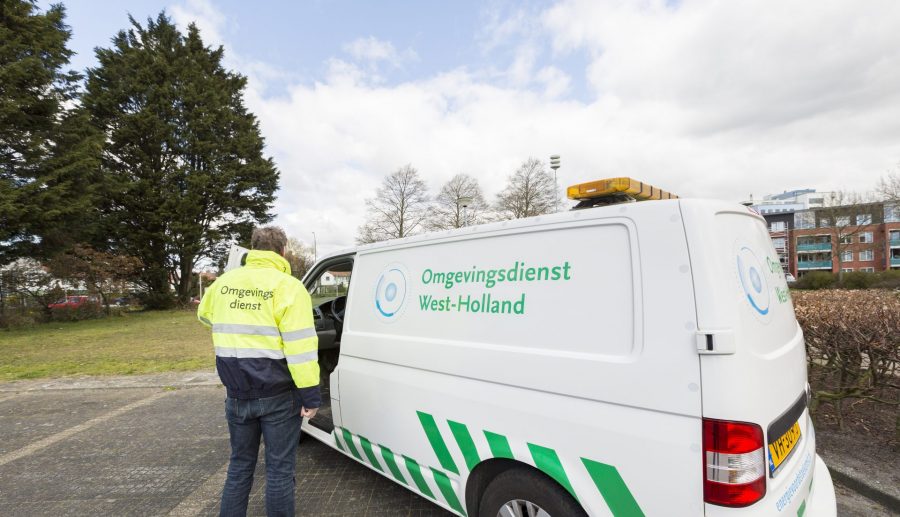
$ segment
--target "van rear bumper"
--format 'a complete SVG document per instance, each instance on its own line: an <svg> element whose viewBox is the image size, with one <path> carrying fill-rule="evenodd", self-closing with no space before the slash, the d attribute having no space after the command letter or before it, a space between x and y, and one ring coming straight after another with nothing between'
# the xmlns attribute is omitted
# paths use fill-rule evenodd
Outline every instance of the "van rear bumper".
<svg viewBox="0 0 900 517"><path fill-rule="evenodd" d="M816 454L814 476L813 483L803 509L803 515L811 517L832 517L837 516L835 492L831 476L826 465L819 455Z"/></svg>

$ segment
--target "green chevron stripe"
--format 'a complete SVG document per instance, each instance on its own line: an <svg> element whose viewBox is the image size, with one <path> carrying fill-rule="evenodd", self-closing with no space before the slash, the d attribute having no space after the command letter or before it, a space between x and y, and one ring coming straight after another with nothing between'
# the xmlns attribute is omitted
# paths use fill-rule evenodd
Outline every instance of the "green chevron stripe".
<svg viewBox="0 0 900 517"><path fill-rule="evenodd" d="M341 428L343 438L346 445L351 453L356 459L360 461L364 461L361 456L356 447L353 441L352 435L346 428Z"/></svg>
<svg viewBox="0 0 900 517"><path fill-rule="evenodd" d="M397 464L394 453L387 447L379 445L381 452L386 464L394 477L397 481L405 485L408 485L402 473Z"/></svg>
<svg viewBox="0 0 900 517"><path fill-rule="evenodd" d="M534 460L536 467L557 481L561 485L578 501L578 498L570 483L559 458L555 450L548 448L528 443L528 447Z"/></svg>
<svg viewBox="0 0 900 517"><path fill-rule="evenodd" d="M363 436L359 435L358 437L362 446L364 452L369 461L370 465L378 471L383 472L383 471L373 451L371 442Z"/></svg>
<svg viewBox="0 0 900 517"><path fill-rule="evenodd" d="M427 484L421 471L419 464L414 460L404 455L403 457L407 468L414 482L421 493L432 499L436 498Z"/></svg>
<svg viewBox="0 0 900 517"><path fill-rule="evenodd" d="M341 443L337 433L335 430L332 434L334 438L335 443L337 447L337 448L343 452L345 451L344 447Z"/></svg>
<svg viewBox="0 0 900 517"><path fill-rule="evenodd" d="M643 513L624 481L614 466L609 465L582 458L582 461L595 485L615 517L644 517Z"/></svg>
<svg viewBox="0 0 900 517"><path fill-rule="evenodd" d="M442 494L449 505L460 514L464 516L466 515L447 475L441 471L431 468L435 480Z"/></svg>
<svg viewBox="0 0 900 517"><path fill-rule="evenodd" d="M489 447L493 456L496 458L502 458L515 459L513 455L508 441L506 437L486 430L485 429L484 434L488 442Z"/></svg>
<svg viewBox="0 0 900 517"><path fill-rule="evenodd" d="M418 411L417 414L428 439L442 467L446 470L459 475L459 471L447 447L432 415Z"/></svg>
<svg viewBox="0 0 900 517"><path fill-rule="evenodd" d="M453 421L448 420L448 424L455 439L462 453L469 471L472 471L480 461L476 446L467 427L463 424Z"/></svg>

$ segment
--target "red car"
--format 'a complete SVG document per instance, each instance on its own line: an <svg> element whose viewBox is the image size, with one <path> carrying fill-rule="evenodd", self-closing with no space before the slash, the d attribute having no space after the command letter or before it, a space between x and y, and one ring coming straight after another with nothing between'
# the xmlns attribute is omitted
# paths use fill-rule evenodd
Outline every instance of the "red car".
<svg viewBox="0 0 900 517"><path fill-rule="evenodd" d="M47 306L51 309L68 308L76 308L88 303L91 303L95 301L90 297L85 295L72 295L74 296L69 296Z"/></svg>

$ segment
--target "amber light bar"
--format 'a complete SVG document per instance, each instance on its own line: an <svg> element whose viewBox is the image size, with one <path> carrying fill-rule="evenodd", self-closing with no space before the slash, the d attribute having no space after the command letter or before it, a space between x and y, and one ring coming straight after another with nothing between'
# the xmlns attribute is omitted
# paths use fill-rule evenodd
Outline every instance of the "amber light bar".
<svg viewBox="0 0 900 517"><path fill-rule="evenodd" d="M637 180L626 177L619 177L600 180L574 185L567 188L567 195L569 199L578 200L583 200L620 194L625 194L639 201L652 200L677 199L678 196Z"/></svg>

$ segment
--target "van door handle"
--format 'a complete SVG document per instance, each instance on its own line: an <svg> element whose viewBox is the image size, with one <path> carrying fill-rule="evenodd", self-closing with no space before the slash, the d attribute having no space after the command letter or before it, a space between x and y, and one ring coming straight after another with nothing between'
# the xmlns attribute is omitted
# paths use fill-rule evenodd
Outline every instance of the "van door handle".
<svg viewBox="0 0 900 517"><path fill-rule="evenodd" d="M736 350L734 335L731 330L701 330L697 332L696 341L698 353L705 355L715 355L734 354Z"/></svg>

